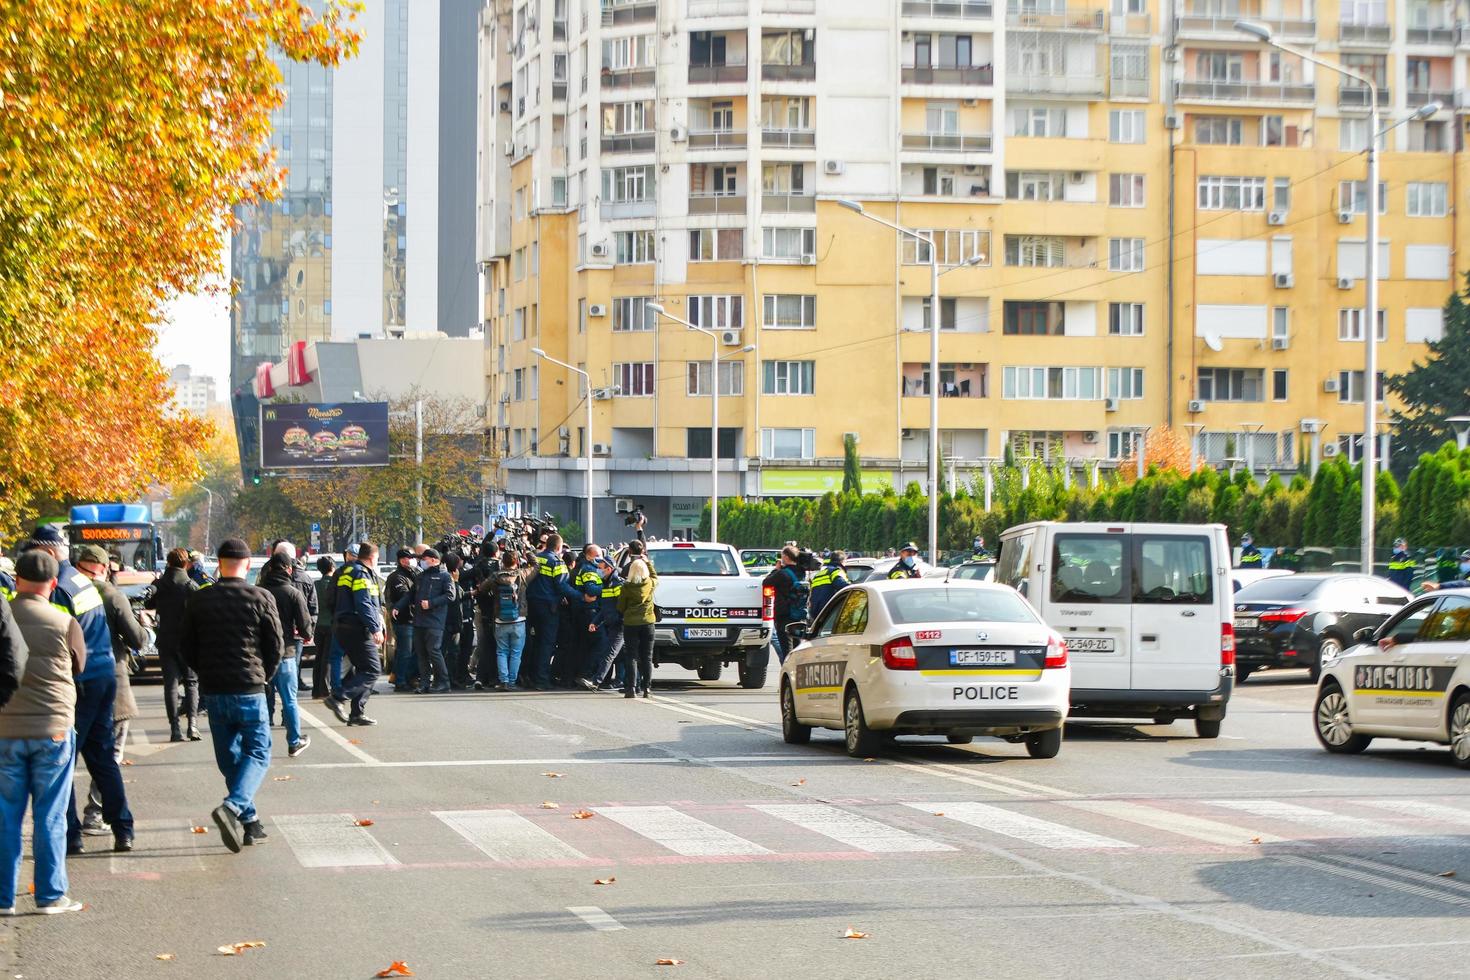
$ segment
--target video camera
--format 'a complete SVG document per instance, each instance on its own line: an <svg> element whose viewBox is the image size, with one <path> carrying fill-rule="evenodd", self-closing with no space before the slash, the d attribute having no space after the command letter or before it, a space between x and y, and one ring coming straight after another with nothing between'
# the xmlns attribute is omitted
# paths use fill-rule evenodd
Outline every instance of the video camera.
<svg viewBox="0 0 1470 980"><path fill-rule="evenodd" d="M624 524L628 527L635 527L646 519L641 506L635 506L634 510L624 518Z"/></svg>
<svg viewBox="0 0 1470 980"><path fill-rule="evenodd" d="M540 518L530 515L517 518L497 518L493 527L506 533L507 541L510 546L529 547L534 549L542 535L558 533L558 529L551 515L547 513Z"/></svg>
<svg viewBox="0 0 1470 980"><path fill-rule="evenodd" d="M808 549L800 549L797 556L796 567L803 572L815 572L821 570L823 563L820 557Z"/></svg>

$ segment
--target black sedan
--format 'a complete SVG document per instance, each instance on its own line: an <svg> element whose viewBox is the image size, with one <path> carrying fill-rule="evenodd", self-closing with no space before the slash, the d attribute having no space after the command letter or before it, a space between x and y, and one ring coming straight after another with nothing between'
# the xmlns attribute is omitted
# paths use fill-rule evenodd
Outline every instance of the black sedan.
<svg viewBox="0 0 1470 980"><path fill-rule="evenodd" d="M1236 641L1236 684L1241 684L1254 671L1272 667L1306 667L1313 684L1317 681L1322 660L1329 659L1354 642L1352 638L1359 630L1379 626L1411 600L1411 593L1384 579L1359 574L1302 574L1257 581L1234 594L1234 625Z"/></svg>

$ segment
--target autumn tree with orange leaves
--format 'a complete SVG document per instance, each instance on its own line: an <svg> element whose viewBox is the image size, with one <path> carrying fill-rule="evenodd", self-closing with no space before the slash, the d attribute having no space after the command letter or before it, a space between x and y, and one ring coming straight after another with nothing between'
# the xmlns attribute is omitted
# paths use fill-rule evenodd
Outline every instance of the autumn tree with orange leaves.
<svg viewBox="0 0 1470 980"><path fill-rule="evenodd" d="M283 176L269 145L271 114L285 98L274 54L333 66L356 50L355 5L331 0L317 10L297 0L0 0L0 534L13 534L40 508L79 499L128 499L151 483L191 477L210 425L170 411L166 374L153 355L156 328L167 302L219 273L221 239L234 204L276 195Z"/></svg>
<svg viewBox="0 0 1470 980"><path fill-rule="evenodd" d="M1195 455L1189 438L1173 429L1164 427L1153 427L1145 435L1143 446L1145 469L1156 469L1187 474L1194 470ZM1126 481L1136 479L1137 467L1137 455L1136 450L1120 460L1117 469L1120 478Z"/></svg>

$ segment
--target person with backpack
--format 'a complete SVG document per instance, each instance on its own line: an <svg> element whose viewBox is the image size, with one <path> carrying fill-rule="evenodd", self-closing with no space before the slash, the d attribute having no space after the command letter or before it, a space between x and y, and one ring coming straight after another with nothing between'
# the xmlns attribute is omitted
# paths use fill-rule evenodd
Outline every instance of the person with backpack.
<svg viewBox="0 0 1470 980"><path fill-rule="evenodd" d="M774 592L774 633L773 640L779 661L784 664L788 652L789 640L786 630L791 624L806 621L810 611L811 588L799 566L799 552L796 546L788 544L782 548L778 565L763 581L763 587L770 586Z"/></svg>
<svg viewBox="0 0 1470 980"><path fill-rule="evenodd" d="M530 582L539 572L539 566L529 563L523 564L518 553L508 549L501 556L499 569L477 587L476 594L484 617L487 605L493 619L498 677L493 689L501 691L516 691L522 655L525 647L527 623L527 595ZM489 672L482 666L482 677Z"/></svg>

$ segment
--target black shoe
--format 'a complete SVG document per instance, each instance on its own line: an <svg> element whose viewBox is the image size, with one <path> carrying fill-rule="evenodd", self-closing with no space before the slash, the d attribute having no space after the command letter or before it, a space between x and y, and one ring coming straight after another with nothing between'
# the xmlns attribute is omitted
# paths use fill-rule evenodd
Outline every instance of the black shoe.
<svg viewBox="0 0 1470 980"><path fill-rule="evenodd" d="M441 684L428 689L425 693L435 694L450 693L452 689L449 684Z"/></svg>
<svg viewBox="0 0 1470 980"><path fill-rule="evenodd" d="M338 720L343 723L350 723L350 718L347 709L347 702L344 700L339 700L333 697L328 697L325 704Z"/></svg>
<svg viewBox="0 0 1470 980"><path fill-rule="evenodd" d="M626 699L631 699L635 698L635 693L631 690L627 690L623 692L623 697Z"/></svg>
<svg viewBox="0 0 1470 980"><path fill-rule="evenodd" d="M83 843L79 840L77 841L68 841L66 849L67 856L78 856L85 853Z"/></svg>
<svg viewBox="0 0 1470 980"><path fill-rule="evenodd" d="M640 696L646 699L650 698L651 694L649 689L645 688L640 692Z"/></svg>
<svg viewBox="0 0 1470 980"><path fill-rule="evenodd" d="M347 722L348 725L363 726L375 726L379 722L364 715L359 715L350 717Z"/></svg>
<svg viewBox="0 0 1470 980"><path fill-rule="evenodd" d="M244 834L242 842L244 846L250 846L267 841L269 837L261 821L257 820L243 824Z"/></svg>
<svg viewBox="0 0 1470 980"><path fill-rule="evenodd" d="M486 685L484 685L481 681L477 680L472 683L471 689L475 691L482 691L486 689Z"/></svg>
<svg viewBox="0 0 1470 980"><path fill-rule="evenodd" d="M175 724L176 725L171 726L170 735L170 742L176 743L185 741L185 737L179 726Z"/></svg>
<svg viewBox="0 0 1470 980"><path fill-rule="evenodd" d="M134 836L130 833L119 833L114 836L114 841L113 852L118 853L124 853L131 852L134 847Z"/></svg>
<svg viewBox="0 0 1470 980"><path fill-rule="evenodd" d="M544 692L552 690L552 686L548 684L538 683L533 686L535 690Z"/></svg>
<svg viewBox="0 0 1470 980"><path fill-rule="evenodd" d="M239 853L242 846L243 828L235 812L223 804L212 810L212 818L218 829L223 843L233 853Z"/></svg>

